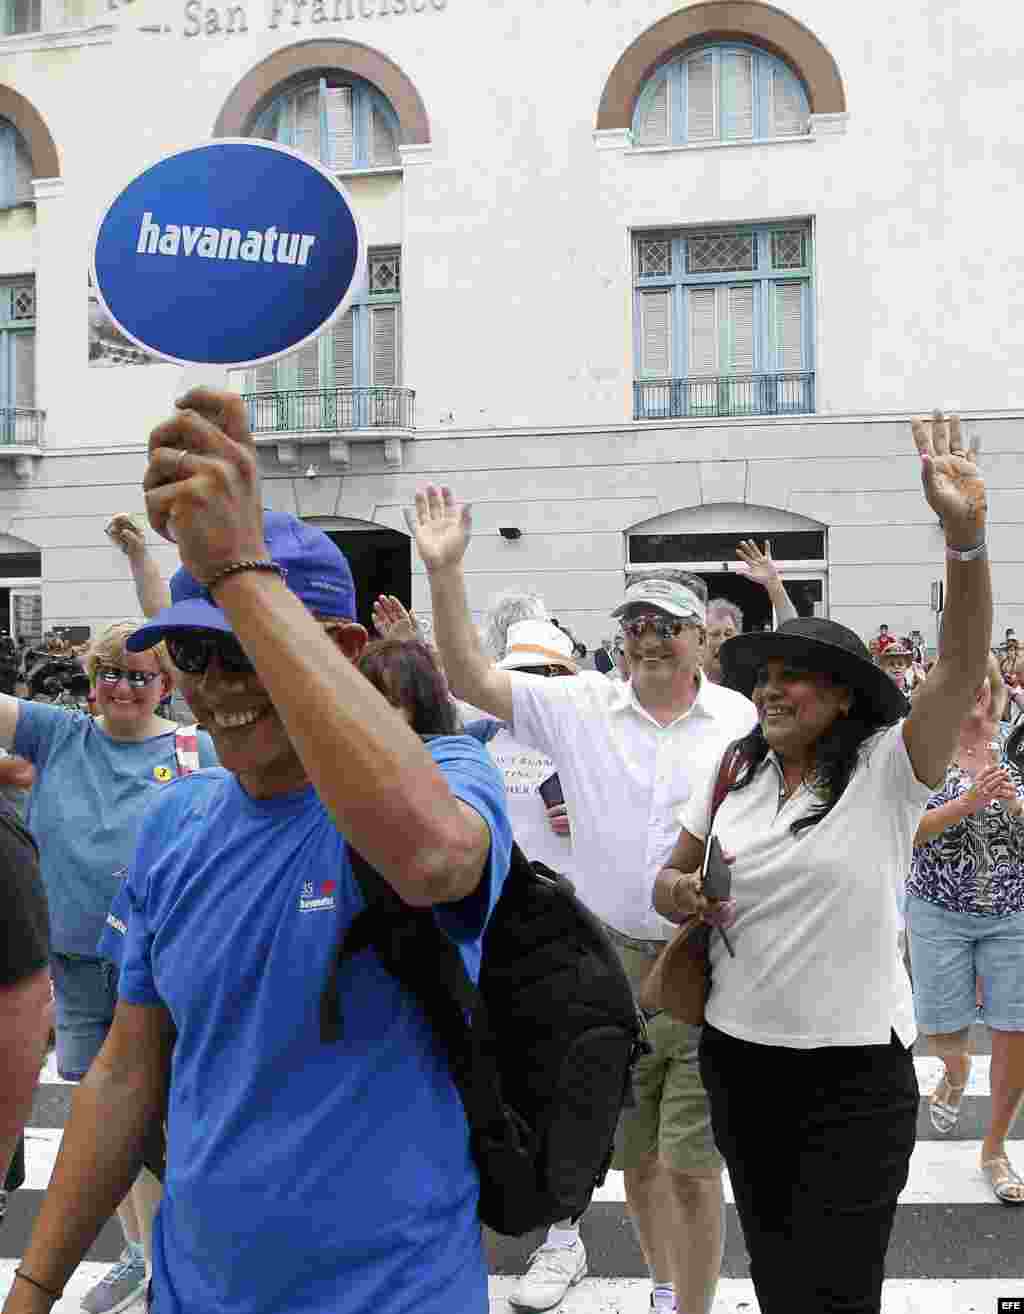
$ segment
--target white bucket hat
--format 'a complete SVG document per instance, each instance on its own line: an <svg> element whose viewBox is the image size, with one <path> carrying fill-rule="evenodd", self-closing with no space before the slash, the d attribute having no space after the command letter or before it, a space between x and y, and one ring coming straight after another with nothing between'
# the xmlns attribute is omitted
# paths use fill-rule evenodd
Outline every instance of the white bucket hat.
<svg viewBox="0 0 1024 1314"><path fill-rule="evenodd" d="M563 631L548 620L526 620L510 625L508 629L506 653L503 659L497 664L499 669L512 670L548 665L558 665L573 673L578 670L573 657L572 641Z"/></svg>

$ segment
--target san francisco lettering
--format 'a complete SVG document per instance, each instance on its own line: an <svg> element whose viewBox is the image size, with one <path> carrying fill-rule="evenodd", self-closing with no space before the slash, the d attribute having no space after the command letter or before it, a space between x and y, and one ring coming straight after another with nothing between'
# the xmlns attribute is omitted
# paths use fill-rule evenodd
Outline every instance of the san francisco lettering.
<svg viewBox="0 0 1024 1314"><path fill-rule="evenodd" d="M348 22L423 12L445 10L448 0L270 0L268 27L272 30L277 29L283 21L295 27L303 25L307 20L313 24Z"/></svg>
<svg viewBox="0 0 1024 1314"><path fill-rule="evenodd" d="M241 229L200 226L155 223L151 211L143 214L138 236L137 254L176 256L180 254L220 260L290 264L306 266L311 251L317 239L312 235L280 231L273 225L262 231L248 230L243 237Z"/></svg>

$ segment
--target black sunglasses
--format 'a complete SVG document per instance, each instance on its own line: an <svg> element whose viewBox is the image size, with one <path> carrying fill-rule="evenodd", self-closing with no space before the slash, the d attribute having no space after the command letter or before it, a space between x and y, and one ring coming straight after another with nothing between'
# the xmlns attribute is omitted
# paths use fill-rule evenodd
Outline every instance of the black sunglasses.
<svg viewBox="0 0 1024 1314"><path fill-rule="evenodd" d="M216 631L180 630L165 634L166 647L173 663L183 673L198 675L205 673L214 654L217 655L220 668L227 673L251 673L255 668L242 648L233 637Z"/></svg>

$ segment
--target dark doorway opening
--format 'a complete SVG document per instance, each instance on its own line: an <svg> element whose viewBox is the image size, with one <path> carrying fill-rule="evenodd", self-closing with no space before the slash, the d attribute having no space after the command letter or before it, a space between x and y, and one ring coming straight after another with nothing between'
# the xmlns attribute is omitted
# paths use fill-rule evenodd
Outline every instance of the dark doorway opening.
<svg viewBox="0 0 1024 1314"><path fill-rule="evenodd" d="M359 620L375 638L371 617L373 602L382 593L393 594L407 607L411 603L411 540L399 532L384 528L370 530L324 531L346 556L354 579Z"/></svg>
<svg viewBox="0 0 1024 1314"><path fill-rule="evenodd" d="M772 628L773 622L771 602L764 588L741 575L730 573L709 573L699 572L699 576L707 585L709 602L718 599L724 599L737 605L743 613L745 631L758 631Z"/></svg>

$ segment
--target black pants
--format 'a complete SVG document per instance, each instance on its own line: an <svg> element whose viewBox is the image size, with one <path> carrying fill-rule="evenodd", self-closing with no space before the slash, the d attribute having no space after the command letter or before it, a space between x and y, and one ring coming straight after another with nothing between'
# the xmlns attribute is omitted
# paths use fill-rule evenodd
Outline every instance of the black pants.
<svg viewBox="0 0 1024 1314"><path fill-rule="evenodd" d="M700 1047L700 1072L709 1097L715 1140L728 1166L749 1255L752 1277L762 1314L879 1314L886 1253L899 1193L905 1185L915 1141L919 1094L912 1057L893 1034L889 1045L798 1050L741 1042L706 1024Z"/></svg>

